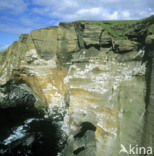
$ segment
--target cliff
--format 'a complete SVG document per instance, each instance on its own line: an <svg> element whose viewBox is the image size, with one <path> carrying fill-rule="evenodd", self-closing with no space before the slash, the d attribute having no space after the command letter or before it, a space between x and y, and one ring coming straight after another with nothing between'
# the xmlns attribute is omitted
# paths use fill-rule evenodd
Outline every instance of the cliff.
<svg viewBox="0 0 154 156"><path fill-rule="evenodd" d="M61 23L56 27L48 27L33 31L29 34L22 34L18 41L14 42L8 49L0 53L0 109L17 107L23 105L33 105L38 109L44 110L45 113L54 114L57 112L62 115L61 124L61 128L67 137L65 148L63 152L65 156L72 156L76 155L81 156L126 156L126 153L119 154L121 143L127 147L129 144L147 147L154 147L154 124L153 120L154 116L154 60L153 56L154 48L154 16L136 21L78 21L70 23Z"/></svg>

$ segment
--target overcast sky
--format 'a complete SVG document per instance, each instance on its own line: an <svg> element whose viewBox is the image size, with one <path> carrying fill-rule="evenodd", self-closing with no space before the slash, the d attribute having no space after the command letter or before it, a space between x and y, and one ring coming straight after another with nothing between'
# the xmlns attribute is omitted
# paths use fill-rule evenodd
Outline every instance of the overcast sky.
<svg viewBox="0 0 154 156"><path fill-rule="evenodd" d="M18 35L21 33L29 33L31 30L46 26L57 25L61 21L71 21L85 19L83 20L89 19L94 20L129 19L138 19L146 17L154 14L154 0L95 0L38 0L0 0L0 49L4 49L14 41L18 39Z"/></svg>

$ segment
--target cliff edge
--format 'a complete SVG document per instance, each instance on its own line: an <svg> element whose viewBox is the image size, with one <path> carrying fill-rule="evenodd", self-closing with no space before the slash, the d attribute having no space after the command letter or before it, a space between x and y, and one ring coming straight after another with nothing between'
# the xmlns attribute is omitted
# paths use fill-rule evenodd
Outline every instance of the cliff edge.
<svg viewBox="0 0 154 156"><path fill-rule="evenodd" d="M72 156L126 156L126 153L119 153L121 143L126 147L130 144L133 146L149 147L154 147L154 124L153 120L154 114L154 60L153 56L154 48L154 16L145 19L134 21L77 21L70 23L61 23L55 27L48 27L33 31L29 34L21 34L19 40L14 42L11 46L4 51L0 53L0 109L16 107L22 105L29 105L33 104L37 109L43 110L47 113L52 114L56 111L62 114L61 124L61 128L67 137L65 149L63 151L63 155Z"/></svg>

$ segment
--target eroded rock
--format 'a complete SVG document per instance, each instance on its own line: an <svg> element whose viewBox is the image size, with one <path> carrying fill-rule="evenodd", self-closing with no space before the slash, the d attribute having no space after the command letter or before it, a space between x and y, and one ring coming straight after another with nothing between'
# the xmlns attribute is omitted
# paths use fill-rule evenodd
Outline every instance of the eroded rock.
<svg viewBox="0 0 154 156"><path fill-rule="evenodd" d="M113 50L114 48L115 52L120 53L124 53L132 51L137 51L138 48L136 44L134 44L136 43L129 40L116 40L114 41L113 42Z"/></svg>
<svg viewBox="0 0 154 156"><path fill-rule="evenodd" d="M153 145L153 125L152 121L153 105L153 91L152 79L153 73L153 55L145 50L153 48L153 35L146 36L146 29L147 23L134 24L132 27L139 26L132 30L134 34L119 33L121 26L114 26L111 21L107 26L112 25L106 29L100 23L81 21L83 22L62 23L57 27L49 27L33 31L28 35L21 35L19 41L15 42L6 50L0 54L0 85L2 86L0 99L2 107L17 106L21 103L19 99L23 100L22 102L27 104L32 100L31 93L20 86L13 87L10 91L6 92L4 87L11 79L17 82L22 81L29 86L35 95L36 100L35 107L42 105L41 109L47 106L47 110L45 109L47 114L54 114L55 123L59 125L62 130L67 143L65 148L63 154L67 156L72 156L76 155L85 156L100 156L119 155L120 145L128 145L126 144L139 145ZM113 27L115 31L109 30ZM8 103L4 102L9 98ZM127 24L127 28L132 26ZM148 59L144 56L148 54ZM144 137L145 133L149 133ZM147 61L149 65L146 66Z"/></svg>
<svg viewBox="0 0 154 156"><path fill-rule="evenodd" d="M100 39L102 30L103 30L102 26L96 24L92 24L86 23L84 24L83 35L83 39L85 43L86 46L89 47L93 45L94 46L98 46L99 48L100 43Z"/></svg>
<svg viewBox="0 0 154 156"><path fill-rule="evenodd" d="M33 107L35 102L36 101L34 96L31 90L27 85L23 83L19 84L19 83L17 84L13 82L10 81L10 82L0 88L0 95L1 93L0 102L0 109L12 108L19 107Z"/></svg>
<svg viewBox="0 0 154 156"><path fill-rule="evenodd" d="M108 47L112 46L112 38L109 34L108 32L104 31L103 30L100 41L100 45L103 47Z"/></svg>
<svg viewBox="0 0 154 156"><path fill-rule="evenodd" d="M147 45L147 47L148 47L152 50L154 50L154 33L153 35L149 35L147 36L145 41Z"/></svg>

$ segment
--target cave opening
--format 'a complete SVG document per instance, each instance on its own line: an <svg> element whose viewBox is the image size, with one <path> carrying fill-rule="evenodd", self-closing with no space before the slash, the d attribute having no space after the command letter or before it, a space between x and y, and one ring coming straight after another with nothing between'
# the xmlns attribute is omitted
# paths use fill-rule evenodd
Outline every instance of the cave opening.
<svg viewBox="0 0 154 156"><path fill-rule="evenodd" d="M34 104L36 100L35 97L26 84L22 83L9 82L5 85L0 87L0 91L3 96L0 99L0 156L56 156L61 153L63 148L64 144L62 136L63 135L59 125L55 121L53 116L49 115L48 116L44 113L45 112L35 108Z"/></svg>
<svg viewBox="0 0 154 156"><path fill-rule="evenodd" d="M57 124L56 123L52 121L52 117L44 117L44 114L34 109L16 108L10 108L5 110L1 109L0 110L0 126L1 124L0 133L0 156L43 156L41 155L48 156L57 156L58 152L59 154L63 148L63 144L60 144L60 140L62 139L62 135Z"/></svg>

